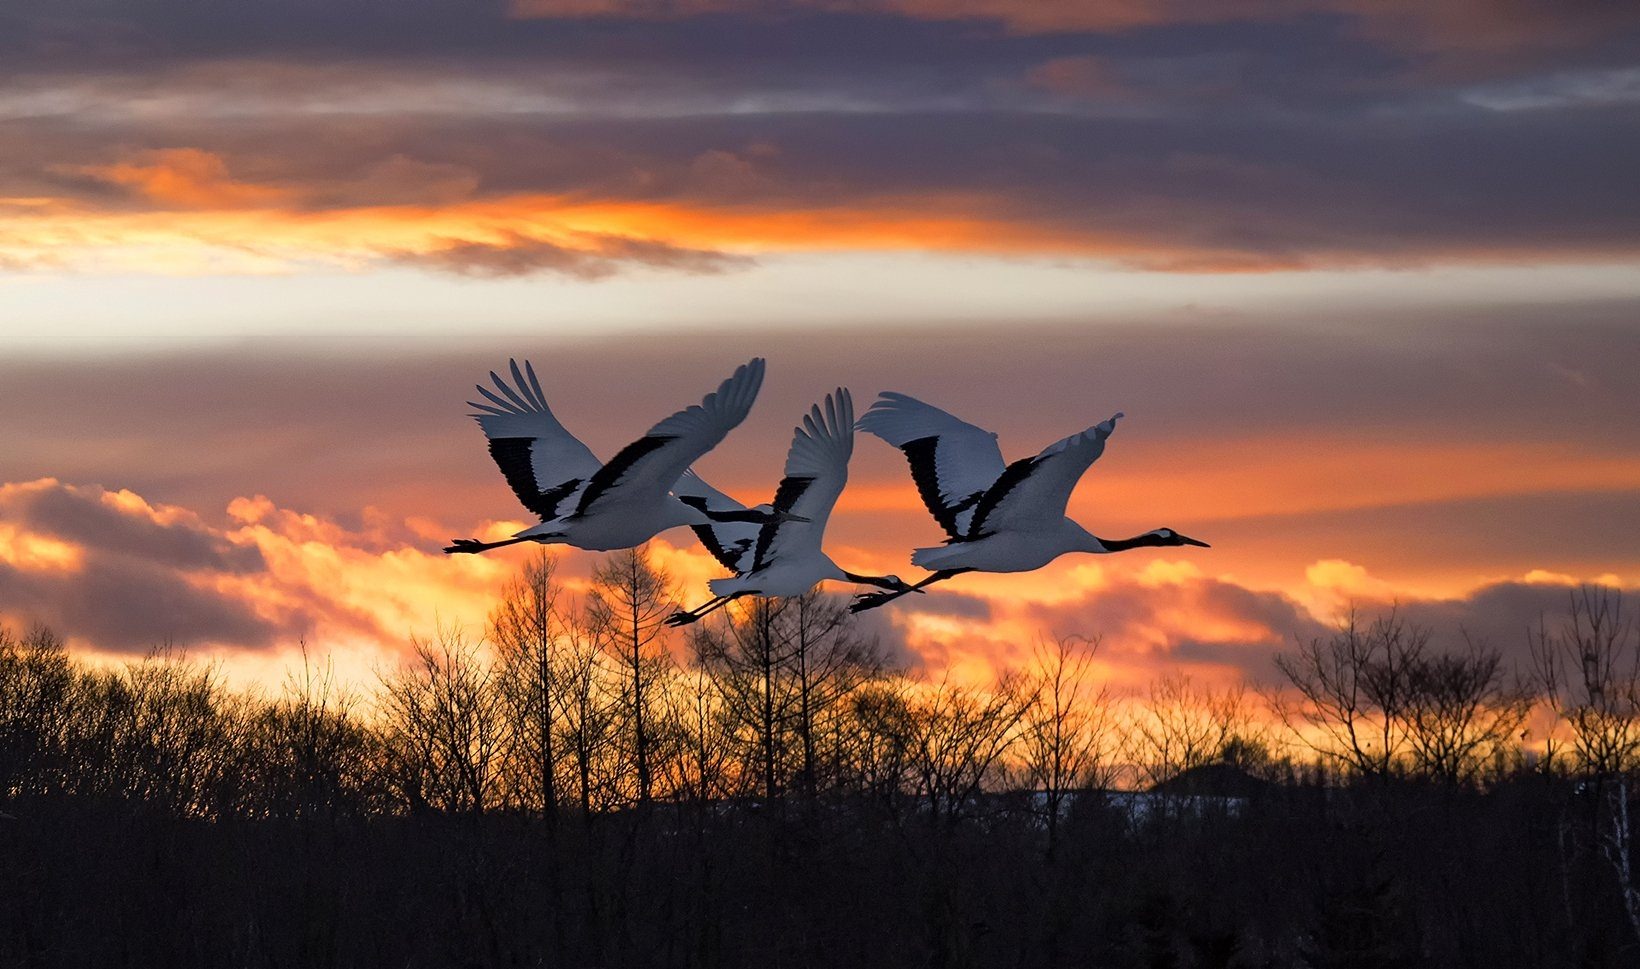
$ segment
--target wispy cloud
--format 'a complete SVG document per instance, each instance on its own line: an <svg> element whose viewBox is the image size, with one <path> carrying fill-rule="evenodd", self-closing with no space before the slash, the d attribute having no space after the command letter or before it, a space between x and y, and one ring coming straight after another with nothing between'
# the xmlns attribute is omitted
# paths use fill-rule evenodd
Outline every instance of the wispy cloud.
<svg viewBox="0 0 1640 969"><path fill-rule="evenodd" d="M1640 17L1618 4L1561 11L1509 0L1436 4L1331 0L1320 9L1273 0L1186 3L891 0L862 3L625 2L546 0L530 8L428 1L385 18L375 4L278 1L219 10L160 0L121 11L71 3L49 18L11 12L0 21L8 84L0 100L7 135L0 150L0 260L13 268L204 273L376 269L397 264L499 277L535 270L598 279L624 266L719 272L744 257L808 251L926 251L1099 260L1130 267L1210 272L1491 262L1630 261L1640 257L1640 221L1621 161L1640 151L1625 40L1640 31Z"/></svg>

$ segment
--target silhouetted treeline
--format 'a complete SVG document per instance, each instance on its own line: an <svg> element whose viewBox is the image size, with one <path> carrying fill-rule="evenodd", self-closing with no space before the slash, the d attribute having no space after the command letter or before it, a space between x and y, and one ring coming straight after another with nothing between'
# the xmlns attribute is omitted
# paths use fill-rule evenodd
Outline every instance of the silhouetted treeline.
<svg viewBox="0 0 1640 969"><path fill-rule="evenodd" d="M50 631L0 632L0 966L622 966L1576 967L1640 965L1640 893L1632 831L1640 821L1640 634L1616 593L1585 589L1526 638L1533 662L1515 671L1486 643L1442 643L1393 614L1357 620L1281 656L1277 687L1212 687L1168 674L1134 697L1099 682L1095 641L1044 641L997 683L927 682L893 669L832 596L757 602L673 640L661 634L674 605L669 581L636 552L610 555L579 602L559 586L549 557L535 557L501 593L484 635L441 630L364 695L341 689L316 657L271 694L227 690L217 670L165 651L114 669L77 662Z"/></svg>

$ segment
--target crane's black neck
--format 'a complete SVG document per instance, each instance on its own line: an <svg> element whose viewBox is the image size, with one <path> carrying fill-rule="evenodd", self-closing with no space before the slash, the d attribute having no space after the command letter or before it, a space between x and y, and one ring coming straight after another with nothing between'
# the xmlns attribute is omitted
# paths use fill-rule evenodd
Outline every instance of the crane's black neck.
<svg viewBox="0 0 1640 969"><path fill-rule="evenodd" d="M1154 533L1149 532L1127 539L1111 539L1095 537L1102 547L1109 552L1119 552L1137 548L1152 547L1158 547L1168 544L1163 537Z"/></svg>
<svg viewBox="0 0 1640 969"><path fill-rule="evenodd" d="M857 574L844 570L843 573L848 582L869 585L892 590L900 587L888 577Z"/></svg>

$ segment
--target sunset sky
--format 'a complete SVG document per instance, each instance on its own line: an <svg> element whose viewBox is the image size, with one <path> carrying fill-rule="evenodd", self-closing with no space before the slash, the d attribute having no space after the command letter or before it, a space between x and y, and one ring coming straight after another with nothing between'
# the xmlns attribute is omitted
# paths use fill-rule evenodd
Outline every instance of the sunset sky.
<svg viewBox="0 0 1640 969"><path fill-rule="evenodd" d="M508 532L526 522L462 404L475 382L513 356L532 359L558 416L603 458L758 354L770 361L758 406L700 470L748 502L772 495L795 419L832 386L909 392L997 431L1010 459L1122 410L1128 415L1072 501L1072 515L1097 534L1121 537L1166 524L1214 546L1067 558L1034 575L963 577L867 619L891 652L920 671L985 676L1051 635L1103 636L1105 671L1128 687L1175 668L1209 678L1269 676L1271 650L1320 633L1344 608L1398 602L1415 618L1523 653L1523 628L1583 580L1640 589L1640 4L1588 0L532 0L64 0L0 8L0 623L49 623L87 655L135 655L166 641L221 661L238 678L278 680L302 639L360 677L442 622L477 625L526 550L448 559L438 549L452 536ZM913 577L908 549L939 540L894 450L863 434L829 537L840 565ZM693 602L718 570L680 529L653 548ZM594 560L575 553L564 572L578 582Z"/></svg>

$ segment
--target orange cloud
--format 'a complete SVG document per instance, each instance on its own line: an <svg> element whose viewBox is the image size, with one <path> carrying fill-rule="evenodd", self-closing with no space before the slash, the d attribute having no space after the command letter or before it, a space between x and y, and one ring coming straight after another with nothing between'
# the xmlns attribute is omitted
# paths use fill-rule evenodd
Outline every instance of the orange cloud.
<svg viewBox="0 0 1640 969"><path fill-rule="evenodd" d="M504 559L454 559L415 543L403 526L366 513L364 527L356 528L279 508L264 498L237 499L229 505L227 521L214 524L188 508L149 502L136 494L44 480L0 486L0 621L23 625L38 621L55 626L80 647L129 652L168 642L204 652L289 649L305 638L319 648L353 653L356 667L375 657L394 655L412 633L431 629L436 621L483 622L493 592L513 567Z"/></svg>
<svg viewBox="0 0 1640 969"><path fill-rule="evenodd" d="M757 253L866 250L970 251L1006 254L1063 253L1144 260L1147 246L1110 236L1029 225L987 214L988 200L964 196L887 197L818 208L710 207L680 203L612 200L591 202L567 196L526 194L438 206L392 205L310 210L270 204L285 194L236 182L185 179L172 168L110 166L162 208L148 211L120 211L65 204L19 214L0 229L0 257L163 273L276 271L315 263L359 269L388 260L455 264L463 254L505 267L508 253L550 250L561 258L624 260L697 269ZM1248 257L1205 253L1168 255L1166 259L1232 268L1269 268Z"/></svg>
<svg viewBox="0 0 1640 969"><path fill-rule="evenodd" d="M713 273L759 254L841 251L945 251L1020 256L1060 255L1109 260L1141 268L1197 272L1266 272L1324 264L1354 265L1365 257L1338 254L1276 255L1187 246L1111 232L1036 224L996 211L996 199L958 194L865 198L842 206L791 207L584 199L561 195L524 194L441 205L386 205L315 210L270 204L288 198L284 191L235 182L192 181L143 168L129 176L160 209L139 211L101 209L66 201L23 211L0 226L0 259L21 266L167 274L269 273L319 265L358 271L394 261L497 276L545 269L596 277L623 263ZM1479 261L1507 261L1524 255L1489 251L1468 254Z"/></svg>
<svg viewBox="0 0 1640 969"><path fill-rule="evenodd" d="M1165 446L1134 440L1131 452L1118 456L1114 439L1110 452L1090 474L1073 509L1094 516L1103 508L1153 507L1181 520L1246 518L1500 496L1548 493L1640 490L1640 455L1572 445L1470 441L1413 441L1364 439L1337 434L1322 438L1300 435L1257 435L1235 440L1168 441Z"/></svg>
<svg viewBox="0 0 1640 969"><path fill-rule="evenodd" d="M1390 245L1370 231L1359 248L1351 240L1255 243L1232 199L1240 192L1282 191L1313 176L1278 164L1240 163L1210 154L1174 153L1158 161L1163 176L1186 187L1201 180L1234 186L1223 203L1194 201L1180 224L1146 215L1143 204L1113 199L1094 209L1079 201L1068 213L1032 193L999 187L862 190L838 201L842 187L769 174L780 147L758 141L737 153L709 149L694 156L679 187L663 198L626 198L618 187L604 194L528 191L482 196L480 175L465 165L423 162L395 153L348 177L259 181L235 169L258 166L191 146L145 151L114 163L47 167L119 188L124 198L29 196L0 201L9 214L0 224L0 265L25 268L176 274L275 273L307 268L366 270L386 264L410 265L479 276L512 276L545 271L592 279L632 266L696 273L728 271L764 253L906 251L1094 259L1150 270L1223 273L1414 264L1434 256L1452 262L1503 263L1612 258L1625 247L1593 234L1584 249L1564 238L1550 248L1504 234ZM1074 57L1047 61L1029 76L1036 86L1078 97L1104 97L1118 86L1098 59Z"/></svg>
<svg viewBox="0 0 1640 969"><path fill-rule="evenodd" d="M1188 531L1190 523L1239 520L1538 494L1640 491L1640 455L1576 444L1500 443L1468 440L1397 442L1335 434L1322 438L1306 434L1253 435L1235 440L1183 438L1149 442L1136 433L1122 442L1113 437L1109 451L1079 484L1068 512L1096 533L1118 538L1117 529L1141 530L1166 525ZM857 474L839 501L839 515L906 516L895 523L894 536L920 545L938 541L938 531L905 477L867 478ZM1025 454L1005 443L1010 458ZM1138 519L1132 509L1142 509L1148 518Z"/></svg>
<svg viewBox="0 0 1640 969"><path fill-rule="evenodd" d="M142 199L162 206L190 209L229 209L263 207L291 200L294 194L285 189L236 180L230 176L225 160L219 155L198 149L183 147L144 152L134 160L109 165L79 166L75 172L127 190Z"/></svg>
<svg viewBox="0 0 1640 969"><path fill-rule="evenodd" d="M221 520L136 495L45 480L0 487L0 622L19 626L42 620L67 634L75 648L115 657L169 640L200 655L223 659L237 680L274 679L295 660L297 642L332 658L344 679L367 684L378 667L394 662L412 633L426 633L439 624L481 628L497 591L522 561L518 554L447 558L419 534L448 532L436 524L398 520L366 509L355 526L281 507L263 496L235 499ZM1270 673L1270 655L1299 639L1325 634L1332 619L1355 602L1371 612L1396 599L1417 621L1473 631L1509 648L1529 619L1557 603L1578 576L1537 572L1440 596L1381 580L1350 561L1323 558L1273 587L1247 585L1206 559L1156 557L1119 561L1062 560L1034 574L967 576L867 616L868 627L888 633L889 649L919 657L924 675L978 685L1027 662L1033 645L1043 637L1079 635L1101 639L1096 671L1102 680L1134 694L1163 671L1182 671L1214 685ZM651 560L672 574L682 600L693 603L720 568L682 532L652 543ZM563 549L561 576L572 595L584 594L594 556ZM898 556L898 547L836 547L834 556L875 560ZM496 521L482 530L508 532L518 523Z"/></svg>

